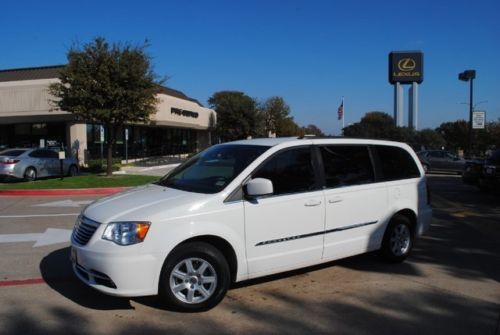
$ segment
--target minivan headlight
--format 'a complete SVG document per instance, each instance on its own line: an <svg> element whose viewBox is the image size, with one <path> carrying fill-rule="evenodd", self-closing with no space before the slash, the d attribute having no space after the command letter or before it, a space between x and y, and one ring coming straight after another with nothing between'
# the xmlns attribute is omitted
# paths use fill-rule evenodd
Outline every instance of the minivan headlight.
<svg viewBox="0 0 500 335"><path fill-rule="evenodd" d="M102 236L102 239L111 241L119 245L125 246L143 242L146 236L150 226L150 222L137 222L112 222L108 224Z"/></svg>

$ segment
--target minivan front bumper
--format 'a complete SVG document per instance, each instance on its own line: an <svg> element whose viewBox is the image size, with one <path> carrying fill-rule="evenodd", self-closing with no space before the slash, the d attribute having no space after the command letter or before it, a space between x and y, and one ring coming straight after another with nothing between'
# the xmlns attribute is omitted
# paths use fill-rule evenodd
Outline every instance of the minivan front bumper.
<svg viewBox="0 0 500 335"><path fill-rule="evenodd" d="M137 296L156 295L158 292L158 285L159 269L161 269L162 259L159 255L151 254L141 254L113 252L112 253L98 252L93 251L88 248L73 244L71 250L71 259L74 273L81 281L95 289L110 295L119 296Z"/></svg>

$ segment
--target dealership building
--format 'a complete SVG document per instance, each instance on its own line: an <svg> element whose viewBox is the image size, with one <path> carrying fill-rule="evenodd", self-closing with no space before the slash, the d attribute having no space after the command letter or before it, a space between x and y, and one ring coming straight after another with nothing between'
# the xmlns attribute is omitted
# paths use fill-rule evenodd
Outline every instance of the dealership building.
<svg viewBox="0 0 500 335"><path fill-rule="evenodd" d="M107 134L102 134L101 125L89 122L78 121L73 114L55 108L51 102L54 98L48 90L50 84L58 81L59 74L64 65L53 66L0 70L0 148L17 147L63 146L83 164L85 159L92 159L100 157L102 147L106 140ZM128 158L138 158L151 156L184 154L198 151L211 145L210 129L215 125L216 111L205 107L196 100L179 91L159 85L158 94L159 102L156 113L151 116L148 124L128 124L118 132L115 157L125 157L126 150Z"/></svg>

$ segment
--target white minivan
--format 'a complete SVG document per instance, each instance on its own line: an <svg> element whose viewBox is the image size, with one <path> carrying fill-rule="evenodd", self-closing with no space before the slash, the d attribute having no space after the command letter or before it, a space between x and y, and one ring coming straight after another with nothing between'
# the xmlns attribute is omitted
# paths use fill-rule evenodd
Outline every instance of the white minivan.
<svg viewBox="0 0 500 335"><path fill-rule="evenodd" d="M83 210L75 225L71 241L71 255L75 274L85 283L107 294L130 297L158 294L170 306L180 310L193 311L207 310L221 301L231 283L313 265L379 249L389 261L401 262L409 255L415 238L425 232L430 225L432 214L424 171L416 155L408 145L396 142L362 139L305 137L243 140L212 146L185 162L157 182L98 200Z"/></svg>

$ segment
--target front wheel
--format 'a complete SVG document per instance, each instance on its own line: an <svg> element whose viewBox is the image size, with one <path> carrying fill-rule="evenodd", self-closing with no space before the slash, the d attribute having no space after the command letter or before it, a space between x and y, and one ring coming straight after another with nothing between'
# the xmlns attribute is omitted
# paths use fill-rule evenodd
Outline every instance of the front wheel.
<svg viewBox="0 0 500 335"><path fill-rule="evenodd" d="M384 257L391 262L402 262L407 258L411 251L413 244L414 236L410 220L406 216L400 215L395 215L391 220L385 232L381 250Z"/></svg>
<svg viewBox="0 0 500 335"><path fill-rule="evenodd" d="M208 243L200 242L194 242L181 245L175 249L167 259L163 267L160 278L159 294L163 301L178 310L194 312L203 311L207 310L217 305L223 298L229 287L230 281L230 274L229 267L225 258L219 250Z"/></svg>

